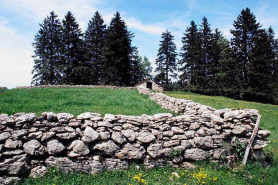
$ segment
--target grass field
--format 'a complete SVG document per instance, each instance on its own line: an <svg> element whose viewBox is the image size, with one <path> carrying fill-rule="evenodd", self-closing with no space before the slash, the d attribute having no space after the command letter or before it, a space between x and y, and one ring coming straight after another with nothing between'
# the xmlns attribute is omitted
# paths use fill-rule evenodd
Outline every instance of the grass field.
<svg viewBox="0 0 278 185"><path fill-rule="evenodd" d="M10 115L19 112L35 113L38 115L43 112L53 112L58 113L62 112L71 113L76 116L81 113L88 112L95 112L103 115L107 113L114 114L137 115L147 114L152 115L157 113L170 112L167 110L162 108L154 102L148 99L148 97L140 94L136 90L118 89L98 88L95 89L89 88L34 88L32 89L22 89L0 90L0 113L6 113Z"/></svg>
<svg viewBox="0 0 278 185"><path fill-rule="evenodd" d="M56 169L49 169L48 174L40 178L36 179L28 178L19 184L30 185L35 184L39 185L43 184L52 185L85 185L89 184L100 185L137 185L141 184L164 185L196 185L194 184L243 185L248 184L253 185L257 184L270 185L274 185L278 184L278 145L278 133L276 127L278 124L277 112L278 114L278 106L249 102L235 100L223 97L213 97L181 92L166 92L169 96L188 99L217 108L254 108L259 110L263 117L261 124L262 128L270 130L272 134L270 138L271 143L267 149L274 152L274 159L271 167L265 168L256 163L249 163L243 168L236 167L230 168L219 167L215 164L206 162L196 163L197 168L193 170L188 170L180 168L173 168L169 167L146 170L142 167L138 169L135 167L125 171L106 171L102 173L93 175L75 173L71 174L67 174L60 172ZM0 113L5 113L12 114L16 112L34 112L38 114L45 111L62 112L68 112L77 115L83 112L98 112L102 114L108 113L133 115L152 114L169 111L161 109L160 107L145 96L141 95L135 90L129 90L119 89L115 90L107 89L88 89L84 88L80 89L73 88L63 89L56 89L52 89L0 90ZM178 176L174 175L175 172Z"/></svg>

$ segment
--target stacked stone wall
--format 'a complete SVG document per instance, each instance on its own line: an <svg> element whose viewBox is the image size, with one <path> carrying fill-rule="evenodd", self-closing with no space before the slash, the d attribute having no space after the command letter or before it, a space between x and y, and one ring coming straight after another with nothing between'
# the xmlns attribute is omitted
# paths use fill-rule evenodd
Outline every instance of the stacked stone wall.
<svg viewBox="0 0 278 185"><path fill-rule="evenodd" d="M46 172L46 167L54 167L59 168L64 171L76 171L88 173L96 173L104 170L117 169L127 169L132 162L143 163L147 167L163 166L167 164L172 165L182 165L188 161L211 160L217 161L226 150L223 146L224 141L232 142L232 138L236 136L243 142L248 140L252 133L255 120L255 116L259 113L255 110L242 110L224 109L198 115L187 115L173 116L169 113L156 114L152 116L145 115L139 116L135 116L115 115L107 114L103 117L97 113L85 113L81 114L75 118L72 114L47 112L43 113L38 118L36 114L30 113L18 113L11 116L4 114L0 114L0 171L2 183L8 179L12 179L29 174L33 178ZM268 144L267 138L271 132L260 129L253 145L253 150L259 150Z"/></svg>

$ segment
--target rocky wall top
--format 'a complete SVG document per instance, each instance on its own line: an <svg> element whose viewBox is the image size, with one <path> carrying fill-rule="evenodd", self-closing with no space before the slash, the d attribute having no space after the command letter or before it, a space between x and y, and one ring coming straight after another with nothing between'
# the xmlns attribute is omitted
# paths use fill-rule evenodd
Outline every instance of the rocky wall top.
<svg viewBox="0 0 278 185"><path fill-rule="evenodd" d="M37 86L18 86L14 89L23 89L40 88L101 88L118 89L133 89L133 87L126 87L118 86L102 85L41 85Z"/></svg>

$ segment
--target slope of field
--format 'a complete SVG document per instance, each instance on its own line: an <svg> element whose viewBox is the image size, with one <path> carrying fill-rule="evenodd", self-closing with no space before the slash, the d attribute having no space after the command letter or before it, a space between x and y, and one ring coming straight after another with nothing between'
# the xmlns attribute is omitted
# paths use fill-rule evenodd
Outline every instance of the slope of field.
<svg viewBox="0 0 278 185"><path fill-rule="evenodd" d="M213 107L217 109L232 108L253 109L257 109L262 116L262 119L260 125L261 128L269 130L272 133L268 139L272 142L270 144L268 147L274 154L277 159L278 159L278 128L277 130L278 124L278 106L276 105L267 104L252 102L237 100L232 99L230 98L219 96L209 96L192 93L172 91L173 92L166 92L164 93L172 97L190 100Z"/></svg>
<svg viewBox="0 0 278 185"><path fill-rule="evenodd" d="M81 113L86 112L95 112L103 115L107 113L113 114L136 115L146 114L151 115L158 113L169 112L167 109L161 109L159 105L152 101L146 96L139 94L136 90L118 89L98 88L94 89L90 88L34 88L32 89L22 89L0 90L0 113L6 113L10 115L18 112L35 113L38 115L43 112L53 112L58 113L62 112L71 113L76 116Z"/></svg>

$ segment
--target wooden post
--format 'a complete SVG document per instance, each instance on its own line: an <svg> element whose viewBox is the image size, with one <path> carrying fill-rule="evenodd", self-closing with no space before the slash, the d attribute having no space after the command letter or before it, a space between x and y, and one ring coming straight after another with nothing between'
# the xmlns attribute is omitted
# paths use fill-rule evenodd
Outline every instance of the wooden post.
<svg viewBox="0 0 278 185"><path fill-rule="evenodd" d="M245 166L247 161L250 149L252 146L252 144L257 133L259 128L260 121L262 116L260 115L259 115L256 121L256 124L250 139L248 143L248 145L246 149L244 157L242 163L243 166Z"/></svg>

